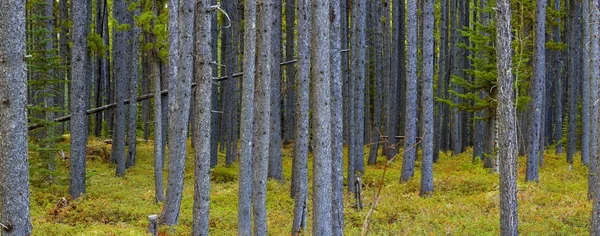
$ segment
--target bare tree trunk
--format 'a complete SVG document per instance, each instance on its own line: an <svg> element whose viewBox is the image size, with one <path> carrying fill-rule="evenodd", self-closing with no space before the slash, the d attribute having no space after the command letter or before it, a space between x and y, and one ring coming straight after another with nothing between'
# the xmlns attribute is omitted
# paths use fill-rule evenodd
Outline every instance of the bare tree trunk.
<svg viewBox="0 0 600 236"><path fill-rule="evenodd" d="M294 81L295 73L293 64L290 64L285 67L286 72L285 89L284 123L283 136L283 143L289 143L293 139L294 135L294 96L295 98ZM294 43L295 45L294 37L296 5L295 0L286 0L285 9L286 31L286 53L285 51L286 61L290 61L294 59Z"/></svg>
<svg viewBox="0 0 600 236"><path fill-rule="evenodd" d="M139 16L141 11L138 8L128 14L130 18L128 21L132 27L130 34L130 51L131 63L129 75L129 91L130 101L128 109L128 132L127 136L128 142L128 153L126 165L126 169L134 166L136 157L137 123L137 101L136 103L139 76L140 46L140 36L141 30L135 23L133 19L134 15Z"/></svg>
<svg viewBox="0 0 600 236"><path fill-rule="evenodd" d="M116 101L121 101L125 100L128 89L128 83L130 79L130 73L131 62L130 51L128 47L128 43L131 38L129 30L114 30L113 45L113 55L116 95L115 97ZM126 119L126 106L122 103L117 103L117 106L115 110L115 117L113 133L113 144L111 160L116 163L116 176L124 176L126 167L125 160L125 141ZM115 18L119 24L126 24L130 23L130 14L127 8L128 4L122 0L115 2L113 13Z"/></svg>
<svg viewBox="0 0 600 236"><path fill-rule="evenodd" d="M193 32L193 8L192 3L181 4L181 10L177 0L169 1L168 10L169 8L169 58L170 62L169 67L169 98L169 131L168 140L169 147L168 180L165 203L160 218L162 223L168 225L174 225L178 222L183 189L185 160L186 160L187 132L188 127L192 77L193 77L193 38L190 32ZM177 19L182 22L179 26ZM182 13L181 16L177 13Z"/></svg>
<svg viewBox="0 0 600 236"><path fill-rule="evenodd" d="M258 25L257 44L257 61L255 101L254 139L255 142L253 151L254 161L253 205L254 225L254 235L267 235L266 204L266 189L269 160L270 125L271 101L271 94L272 70L274 53L272 50L272 43L271 39L273 31L271 26L272 22L273 12L275 2L272 0L257 1L258 13L257 21Z"/></svg>
<svg viewBox="0 0 600 236"><path fill-rule="evenodd" d="M0 103L0 146L0 183L0 206L1 223L10 227L1 227L0 235L31 235L32 229L29 210L29 181L28 160L27 115L26 105L27 97L27 82L26 63L23 59L26 54L26 4L24 0L9 0L0 4L0 55ZM84 35L86 28L77 28L77 26L84 26L86 21L75 24L75 36ZM86 10L82 10L79 14L74 14L80 19L85 20ZM75 4L76 10L86 4ZM85 54L73 54L85 58ZM75 47L73 51L86 48ZM79 46L80 41L76 41L74 46ZM87 140L87 136L76 140ZM79 82L86 82L82 78Z"/></svg>
<svg viewBox="0 0 600 236"><path fill-rule="evenodd" d="M348 174L353 177L347 178L352 180L355 173L356 172L364 173L364 118L365 108L364 104L365 96L366 61L366 52L365 48L366 38L366 9L367 5L366 0L358 0L353 1L352 12L353 43L351 51L352 51L352 65L353 71L351 74L353 78L354 88L354 128L355 128L351 134L354 138L354 155L353 159L354 165L354 171Z"/></svg>
<svg viewBox="0 0 600 236"><path fill-rule="evenodd" d="M332 103L331 107L332 143L332 195L332 233L336 236L343 236L344 232L344 201L343 197L344 193L343 188L344 179L343 174L343 120L342 116L343 112L342 83L341 39L340 34L340 18L341 0L330 0L330 16L332 20L330 40L331 40L331 83Z"/></svg>
<svg viewBox="0 0 600 236"><path fill-rule="evenodd" d="M197 85L195 89L195 115L194 130L195 152L194 203L192 233L194 235L209 235L210 188L210 171L211 125L211 97L212 77L211 33L211 21L210 0L200 0L198 1L189 1L182 5L182 12L187 13L185 16L186 22L196 16L195 27L196 37L195 44L196 52L195 71ZM197 5L197 9L193 9Z"/></svg>
<svg viewBox="0 0 600 236"><path fill-rule="evenodd" d="M421 180L421 186L420 195L425 197L433 193L433 176L434 134L434 97L433 92L434 62L434 23L435 19L434 14L434 0L426 0L423 4L423 40L423 64L422 97L421 95L422 108L423 126L421 134L423 139L422 147Z"/></svg>
<svg viewBox="0 0 600 236"><path fill-rule="evenodd" d="M498 75L498 105L497 109L498 121L498 125L500 172L500 230L502 235L518 235L517 194L517 145L516 122L515 96L512 72L511 37L511 9L509 0L496 0L496 19L497 23L496 40L497 71Z"/></svg>
<svg viewBox="0 0 600 236"><path fill-rule="evenodd" d="M244 46L245 50L243 64L243 76L241 110L240 129L241 134L240 143L240 169L239 174L238 203L238 234L241 236L248 236L252 235L252 205L253 163L252 155L254 130L253 128L254 112L254 107L256 59L256 35L257 31L256 26L256 20L257 14L255 2L246 0L244 10L244 18L245 22L244 27ZM217 140L212 136L213 141Z"/></svg>
<svg viewBox="0 0 600 236"><path fill-rule="evenodd" d="M312 0L311 7L312 11L311 48L311 104L313 119L312 117L313 151L313 222L312 235L332 235L332 193L331 170L332 166L331 157L331 146L332 142L331 123L331 103L322 101L331 101L331 95L330 52L330 18L329 13L330 9L329 0Z"/></svg>
<svg viewBox="0 0 600 236"><path fill-rule="evenodd" d="M154 87L154 130L155 134L154 141L154 168L155 192L156 202L164 202L163 174L163 170L165 157L164 153L165 151L164 147L163 134L164 130L162 106L161 85L160 64L160 60L157 47L150 51L151 54L149 58L151 71L150 74ZM153 10L155 15L158 15L156 0L153 0ZM151 43L155 44L157 40L155 35L150 35L149 39ZM157 22L153 22L154 25Z"/></svg>
<svg viewBox="0 0 600 236"><path fill-rule="evenodd" d="M274 57L271 68L273 74L271 78L271 123L270 121L271 127L269 147L269 156L268 177L278 180L283 180L282 154L281 119L281 68L279 64L281 59L281 52L282 14L282 0L274 0L272 22L272 26L273 32L271 37L272 43L272 52Z"/></svg>
<svg viewBox="0 0 600 236"><path fill-rule="evenodd" d="M90 84L90 75L86 68L89 61L89 56L87 48L88 25L90 20L88 17L89 1L78 1L73 3L73 14L72 18L73 26L71 33L73 44L71 48L71 55L72 59L71 68L71 84L72 88L71 93L71 106L72 118L70 122L70 130L71 134L70 145L70 178L69 193L74 200L85 192L85 186L86 146L88 139L88 125L89 121L85 111L89 108Z"/></svg>
<svg viewBox="0 0 600 236"><path fill-rule="evenodd" d="M292 197L294 197L294 217L292 225L292 234L297 235L306 227L308 203L308 177L309 113L310 69L311 62L310 59L311 55L310 48L311 22L310 0L297 0L298 14L298 45L297 52L298 56L297 71L295 82L296 91L295 94L295 108L296 114L295 121L293 157L293 162Z"/></svg>
<svg viewBox="0 0 600 236"><path fill-rule="evenodd" d="M536 21L535 28L536 32L535 36L534 65L534 74L532 84L531 83L533 93L531 113L532 115L531 119L532 121L530 126L529 151L527 159L527 164L526 179L529 181L538 181L538 157L540 149L540 138L542 131L541 122L544 116L542 112L543 108L543 98L545 91L545 38L546 6L546 0L537 0L536 5Z"/></svg>
<svg viewBox="0 0 600 236"><path fill-rule="evenodd" d="M417 50L417 4L416 0L410 0L407 2L408 22L408 41L407 39L408 56L406 102L405 132L404 147L405 151L402 163L402 171L400 181L405 182L412 178L414 174L414 170L416 155L416 147L412 147L416 144L417 130Z"/></svg>

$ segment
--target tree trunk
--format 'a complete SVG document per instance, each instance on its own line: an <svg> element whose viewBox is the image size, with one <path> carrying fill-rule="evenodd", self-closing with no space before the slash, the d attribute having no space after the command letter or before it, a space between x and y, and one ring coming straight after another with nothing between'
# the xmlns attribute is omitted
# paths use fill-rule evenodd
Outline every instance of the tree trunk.
<svg viewBox="0 0 600 236"><path fill-rule="evenodd" d="M195 152L194 203L192 233L194 235L209 235L210 187L210 171L211 139L210 135L211 111L212 67L211 63L212 59L211 50L211 21L210 0L201 0L199 1L189 1L182 5L182 18L186 18L186 23L196 15L195 29L196 35L195 47L197 56L195 61L196 79L197 85L195 89L195 115L194 130ZM187 30L191 28L186 26ZM193 8L198 4L196 9Z"/></svg>
<svg viewBox="0 0 600 236"><path fill-rule="evenodd" d="M589 0L582 0L582 16L581 22L583 29L583 36L581 53L583 70L580 72L582 75L582 81L581 85L582 93L581 92L582 100L581 129L582 133L581 142L581 160L583 165L588 165L590 157L590 147L591 141L590 137L591 131L590 96L590 59L589 54L590 36L590 32L589 11Z"/></svg>
<svg viewBox="0 0 600 236"><path fill-rule="evenodd" d="M434 134L434 97L433 92L434 62L434 23L435 19L434 14L434 0L426 0L423 4L423 40L423 67L422 94L421 98L422 106L423 128L421 134L423 139L422 148L422 161L421 166L422 170L421 179L421 186L420 195L425 197L433 193L433 176Z"/></svg>
<svg viewBox="0 0 600 236"><path fill-rule="evenodd" d="M308 203L308 168L309 124L309 100L311 55L310 51L311 20L310 0L297 0L298 14L298 44L297 53L298 57L297 70L295 81L296 92L295 93L295 112L296 110L294 137L293 162L292 196L294 199L294 217L292 225L292 234L297 235L306 227Z"/></svg>
<svg viewBox="0 0 600 236"><path fill-rule="evenodd" d="M24 0L9 0L0 4L0 51L0 138L0 179L0 206L1 224L10 226L10 231L5 227L1 228L0 235L31 235L32 229L29 210L29 184L27 122L26 98L27 92L27 66L24 57L26 53L26 4ZM87 8L85 3L75 3L75 9L85 8L73 15L82 21L75 25L74 36L85 35L86 26L85 15ZM74 54L76 59L85 59L85 50L83 54ZM84 49L86 47L73 47L74 51ZM79 46L82 41L74 41L74 46ZM85 83L84 76L76 84ZM75 140L87 141L87 136ZM83 76L83 71L76 71ZM80 112L77 118L82 117ZM80 37L73 37L77 40Z"/></svg>
<svg viewBox="0 0 600 236"><path fill-rule="evenodd" d="M162 106L161 86L160 63L158 48L154 48L150 53L151 53L149 58L151 71L150 75L152 79L154 87L154 130L155 134L154 141L154 168L155 190L156 202L163 202L164 200L163 178L164 156L165 151L164 147L163 134L164 130ZM150 35L149 41L155 45L157 40L155 35ZM153 6L154 14L158 16L156 1L153 0ZM156 24L155 20L152 25Z"/></svg>
<svg viewBox="0 0 600 236"><path fill-rule="evenodd" d="M169 69L169 97L169 129L168 142L169 146L168 181L166 192L166 199L160 219L163 224L170 225L174 225L178 222L183 189L187 142L187 131L188 127L192 77L193 77L193 40L192 35L188 32L193 32L194 8L191 3L181 4L181 10L179 8L177 0L169 1L168 10L169 8L169 58L170 62ZM178 18L180 22L179 26L177 22Z"/></svg>
<svg viewBox="0 0 600 236"><path fill-rule="evenodd" d="M533 69L533 76L531 85L533 93L532 96L531 119L529 144L529 150L527 158L527 162L526 181L538 181L538 156L540 151L540 138L542 131L541 123L543 118L543 98L545 91L545 42L546 0L537 0L536 5L535 41Z"/></svg>
<svg viewBox="0 0 600 236"><path fill-rule="evenodd" d="M128 89L128 83L130 79L130 73L131 64L130 51L128 47L129 40L131 39L129 30L115 30L113 38L113 54L115 82L116 95L115 97L116 101L121 101L125 100ZM126 108L124 104L119 102L116 107L115 112L113 135L113 143L111 160L116 163L116 176L124 176L126 167L125 160L125 146ZM113 13L115 18L119 24L130 24L130 14L127 8L128 4L122 0L115 2Z"/></svg>
<svg viewBox="0 0 600 236"><path fill-rule="evenodd" d="M272 67L275 53L272 50L272 43L271 39L273 31L272 24L273 11L275 2L272 0L264 0L257 3L258 7L258 14L257 21L258 25L257 44L257 60L255 101L254 140L253 152L254 160L253 206L254 224L254 235L267 235L266 204L267 179L269 160L270 125L272 77Z"/></svg>
<svg viewBox="0 0 600 236"><path fill-rule="evenodd" d="M129 91L130 101L128 109L128 133L127 137L128 143L128 153L126 165L126 169L134 166L136 157L137 123L137 103L136 101L138 88L140 51L140 36L141 30L135 23L133 19L134 15L139 16L141 11L137 8L132 12L128 12L128 21L132 28L130 39L130 53L131 61L129 81Z"/></svg>
<svg viewBox="0 0 600 236"><path fill-rule="evenodd" d="M370 148L368 158L368 164L373 165L376 163L379 146L379 139L381 135L381 112L382 108L383 92L382 80L384 79L384 61L383 57L384 51L383 42L384 28L382 20L376 20L373 24L373 45L372 56L374 63L374 92L373 115L372 126L370 128L369 146ZM375 1L372 6L373 18L376 19L383 19L384 15L384 3L381 1Z"/></svg>
<svg viewBox="0 0 600 236"><path fill-rule="evenodd" d="M498 105L497 109L498 121L498 125L500 172L500 227L501 235L518 235L517 194L517 150L516 117L514 83L512 73L511 34L511 12L509 0L496 0L496 19L497 23L496 40L497 71L498 75Z"/></svg>
<svg viewBox="0 0 600 236"><path fill-rule="evenodd" d="M344 232L344 203L343 194L344 196L343 185L344 181L343 174L343 122L342 113L343 115L342 80L341 42L340 32L341 0L330 0L330 6L331 10L330 16L332 20L331 25L331 33L330 37L331 43L331 92L332 96L331 115L331 125L332 137L331 142L332 154L332 165L331 169L332 173L332 232L334 236L343 236Z"/></svg>
<svg viewBox="0 0 600 236"><path fill-rule="evenodd" d="M256 57L256 32L257 34L256 23L257 12L255 3L246 0L244 10L244 46L245 50L243 64L243 75L240 128L241 135L240 142L240 169L239 174L238 203L238 234L241 236L252 236L252 205L253 163L253 156L252 154L254 129L253 131L254 108ZM217 141L213 136L212 141Z"/></svg>
<svg viewBox="0 0 600 236"><path fill-rule="evenodd" d="M576 139L577 119L578 109L577 104L578 100L577 89L579 80L578 79L578 73L577 68L579 61L580 53L578 40L579 38L577 34L580 30L580 27L578 13L580 9L578 1L571 0L569 7L569 15L571 18L571 24L569 28L569 65L568 72L569 70L568 85L568 120L567 139L568 143L567 148L567 161L571 166L573 163L573 159L576 149Z"/></svg>
<svg viewBox="0 0 600 236"><path fill-rule="evenodd" d="M406 89L406 106L404 150L405 150L402 163L401 182L405 182L412 178L414 174L415 161L416 157L416 149L415 145L417 136L417 73L417 49L418 45L417 38L417 4L416 0L410 0L407 2L408 22L408 38L407 42L408 52L408 60Z"/></svg>
<svg viewBox="0 0 600 236"><path fill-rule="evenodd" d="M219 131L219 113L211 113L211 167L217 166L218 159ZM212 61L216 62L218 57L218 47L217 19L216 14L211 14L211 49ZM219 87L217 83L213 83L211 91L211 108L213 111L217 111L219 107L218 104L218 87ZM219 69L217 65L213 65L212 76L217 78ZM216 5L218 1L214 0L210 0L212 5Z"/></svg>
<svg viewBox="0 0 600 236"><path fill-rule="evenodd" d="M366 63L365 64L366 54L365 46L366 40L366 0L354 0L352 8L353 46L351 50L352 62L354 71L351 73L353 78L354 88L354 131L349 135L354 136L354 159L354 171L349 173L350 176L349 180L353 179L354 172L364 173L364 121L365 105L364 107L365 93Z"/></svg>
<svg viewBox="0 0 600 236"><path fill-rule="evenodd" d="M564 72L563 70L565 62L562 59L562 52L565 50L556 50L555 53L555 66L553 71L555 84L555 108L554 112L556 117L555 122L555 134L554 139L556 143L556 153L558 154L562 153L563 122L563 106L564 102L563 87L564 82L563 76ZM557 43L561 43L561 18L559 15L556 19L557 25L553 29L553 40ZM561 11L561 0L554 0L554 11Z"/></svg>
<svg viewBox="0 0 600 236"><path fill-rule="evenodd" d="M332 141L331 124L331 103L326 101L331 101L331 94L330 53L326 53L330 51L330 7L329 0L312 0L311 6L312 10L311 49L311 104L313 119L312 118L313 150L314 157L313 162L313 226L312 231L313 235L332 235L332 184L331 179L332 175L331 148Z"/></svg>
<svg viewBox="0 0 600 236"><path fill-rule="evenodd" d="M73 2L73 13L72 18L73 26L71 34L72 39L71 56L72 60L71 65L71 108L72 118L70 122L70 130L71 134L70 145L70 178L69 193L74 200L85 192L85 179L86 173L85 168L86 164L86 146L88 139L88 125L89 121L85 111L89 108L90 84L90 73L85 69L89 61L89 56L87 48L88 26L90 19L88 18L89 2L86 1Z"/></svg>
<svg viewBox="0 0 600 236"><path fill-rule="evenodd" d="M281 120L281 69L280 65L281 57L282 9L282 0L275 0L273 7L272 26L273 32L271 37L273 58L271 68L272 72L271 91L271 96L270 129L269 156L268 177L278 180L283 180L282 153Z"/></svg>
<svg viewBox="0 0 600 236"><path fill-rule="evenodd" d="M294 115L295 111L294 106L294 96L295 98L294 81L295 73L293 64L290 64L285 67L286 72L285 89L284 123L283 134L283 142L288 143L294 138ZM286 30L286 53L285 51L286 61L290 61L294 59L294 43L295 45L294 37L296 5L296 0L286 0L285 10Z"/></svg>
<svg viewBox="0 0 600 236"><path fill-rule="evenodd" d="M591 160L589 180L590 190L588 194L593 201L593 207L591 219L591 226L590 235L596 236L600 234L600 199L598 191L600 187L600 168L596 168L600 165L600 157L597 152L599 146L592 147L591 149L596 151L595 155L593 155ZM600 57L599 53L600 53L599 31L598 27L591 27L590 35L591 37L590 53L591 58L590 69L591 69L590 74L592 81L593 90L592 95L592 102L599 97L597 95L600 76ZM591 0L591 17L590 22L598 22L600 19L598 11L600 4L598 0ZM594 102L592 109L592 126L598 129L598 104ZM598 135L598 131L594 130L592 133L592 139L598 138L593 135ZM596 145L600 144L600 142L596 142Z"/></svg>

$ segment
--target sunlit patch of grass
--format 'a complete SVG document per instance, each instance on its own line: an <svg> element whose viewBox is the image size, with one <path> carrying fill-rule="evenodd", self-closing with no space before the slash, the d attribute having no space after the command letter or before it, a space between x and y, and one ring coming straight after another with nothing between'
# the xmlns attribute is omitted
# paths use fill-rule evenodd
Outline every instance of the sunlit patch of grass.
<svg viewBox="0 0 600 236"><path fill-rule="evenodd" d="M483 168L481 161L473 165L471 152L454 156L440 152L440 161L434 167L434 194L428 198L419 197L420 179L420 160L417 160L414 178L406 183L399 183L402 155L398 157L388 168L382 188L381 199L372 216L369 232L374 235L495 235L499 234L499 209L498 176ZM136 166L128 170L124 178L115 178L115 167L103 153L110 150L110 146L99 139L92 138L88 147L87 176L87 191L83 198L70 202L65 206L60 206L61 198L68 198L68 160L57 160L58 182L52 185L31 186L31 201L34 235L144 235L147 228L147 215L160 213L162 205L155 203L153 172L153 141L138 143L138 156ZM519 158L518 198L520 232L533 235L556 234L583 235L588 233L591 202L587 200L587 168L576 162L570 171L563 155L558 155L548 152L545 156L545 165L540 168L540 183L524 183L525 158ZM239 164L235 163L228 167L224 166L224 155L220 155L219 164L211 173L211 199L210 232L214 235L237 235L237 197ZM289 197L292 160L292 145L286 145L283 151L284 181L268 181L267 188L268 227L270 235L290 235L294 200ZM363 178L363 210L353 209L355 199L345 192L345 230L348 235L358 235L377 190L385 164L385 157L380 156L375 166L366 166L366 172ZM166 235L191 235L193 196L193 168L194 156L191 149L187 158L184 190L179 225L174 227L161 226L160 233ZM67 152L69 136L59 145ZM308 235L312 223L309 217L308 222ZM32 160L38 157L35 153L31 153ZM308 168L312 171L312 156Z"/></svg>

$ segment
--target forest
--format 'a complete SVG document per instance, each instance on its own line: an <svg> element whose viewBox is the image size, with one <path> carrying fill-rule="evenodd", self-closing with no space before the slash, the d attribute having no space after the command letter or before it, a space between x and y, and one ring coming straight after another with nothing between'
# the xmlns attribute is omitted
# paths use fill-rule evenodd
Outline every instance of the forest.
<svg viewBox="0 0 600 236"><path fill-rule="evenodd" d="M600 235L600 144L599 140L600 42L600 0L105 0L0 0L0 235L349 235Z"/></svg>

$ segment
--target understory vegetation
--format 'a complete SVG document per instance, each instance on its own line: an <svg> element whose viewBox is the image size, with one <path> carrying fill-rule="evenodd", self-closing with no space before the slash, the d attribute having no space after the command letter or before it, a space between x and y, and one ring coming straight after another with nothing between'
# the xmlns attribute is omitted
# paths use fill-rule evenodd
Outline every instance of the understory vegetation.
<svg viewBox="0 0 600 236"><path fill-rule="evenodd" d="M138 141L138 162L134 168L129 169L126 177L115 177L113 164L109 164L110 145L97 138L91 138L87 148L87 189L83 198L74 201L68 200L68 153L56 160L57 171L50 177L40 172L38 152L30 152L30 165L32 170L31 211L34 235L77 235L83 232L87 235L145 235L150 214L160 214L161 205L155 204L153 180L153 142ZM398 183L402 160L396 159L388 168L379 204L372 216L369 233L376 235L499 235L499 202L498 175L489 173L479 162L472 163L471 149L455 157L442 153L438 162L434 166L434 183L436 190L431 198L419 198L420 154L416 164L415 178L404 184ZM565 165L565 155L554 155L550 149L545 155L545 164L541 167L539 183L525 181L525 157L519 158L518 172L519 231L524 234L584 235L589 233L592 202L587 200L587 168L581 165L577 157L572 169ZM237 177L238 164L234 163L231 167L224 167L224 155L220 154L218 166L212 170L210 226L210 232L214 235L237 235ZM292 144L283 149L284 182L268 180L267 217L270 235L290 235L294 203L290 196L290 191ZM355 198L345 195L345 231L347 235L360 235L365 218L372 205L385 165L385 157L381 153L375 166L368 166L363 177L363 210L354 209ZM193 195L193 152L188 152L184 190L179 225L174 227L162 226L160 230L161 235L191 235ZM68 151L68 135L57 147ZM308 217L307 229L311 228L312 217ZM312 164L308 164L311 175ZM312 175L309 182L312 186Z"/></svg>

